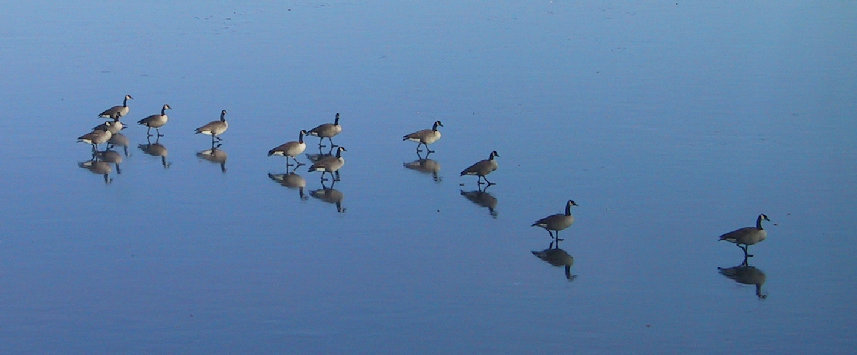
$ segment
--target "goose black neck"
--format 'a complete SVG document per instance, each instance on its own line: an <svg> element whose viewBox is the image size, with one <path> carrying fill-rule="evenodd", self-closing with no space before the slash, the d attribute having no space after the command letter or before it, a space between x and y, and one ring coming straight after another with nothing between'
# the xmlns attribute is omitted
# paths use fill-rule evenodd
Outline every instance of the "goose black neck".
<svg viewBox="0 0 857 355"><path fill-rule="evenodd" d="M161 114L162 116L165 115L165 111L166 107L162 107Z"/></svg>
<svg viewBox="0 0 857 355"><path fill-rule="evenodd" d="M303 140L304 134L304 133L302 130L299 134L299 141L297 141L301 144L305 143L304 142Z"/></svg>
<svg viewBox="0 0 857 355"><path fill-rule="evenodd" d="M123 107L127 107L127 101L128 97L126 95L125 98L123 100Z"/></svg>
<svg viewBox="0 0 857 355"><path fill-rule="evenodd" d="M571 214L571 206L572 206L569 202L566 206L565 213L566 216L570 216Z"/></svg>
<svg viewBox="0 0 857 355"><path fill-rule="evenodd" d="M341 153L342 149L337 149L336 157L339 158L341 157Z"/></svg>
<svg viewBox="0 0 857 355"><path fill-rule="evenodd" d="M762 223L762 219L763 219L762 215L757 216L756 227L759 230L763 230Z"/></svg>
<svg viewBox="0 0 857 355"><path fill-rule="evenodd" d="M220 121L223 121L221 122L225 121L225 114L227 113L223 112L222 112L220 116Z"/></svg>
<svg viewBox="0 0 857 355"><path fill-rule="evenodd" d="M335 121L334 123L335 125L339 125L340 114L338 112L335 117Z"/></svg>

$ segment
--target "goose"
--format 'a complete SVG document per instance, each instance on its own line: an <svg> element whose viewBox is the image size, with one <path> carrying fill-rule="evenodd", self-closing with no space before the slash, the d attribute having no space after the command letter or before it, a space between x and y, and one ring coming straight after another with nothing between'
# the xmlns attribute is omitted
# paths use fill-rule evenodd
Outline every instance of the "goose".
<svg viewBox="0 0 857 355"><path fill-rule="evenodd" d="M767 231L762 228L762 220L769 221L771 220L765 214L761 214L756 218L756 227L745 227L724 234L719 237L720 242L724 240L735 244L744 251L745 258L754 256L750 254L749 255L747 250L749 246L760 242L766 239Z"/></svg>
<svg viewBox="0 0 857 355"><path fill-rule="evenodd" d="M574 258L564 250L557 247L558 248L550 248L540 251L531 251L531 253L540 259L550 264L550 265L558 267L563 266L565 270L565 275L568 280L572 280L577 276L571 275L571 268L574 262Z"/></svg>
<svg viewBox="0 0 857 355"><path fill-rule="evenodd" d="M114 135L118 134L123 128L124 130L124 125L118 119L114 119L114 121L107 121L97 126L93 127L92 131L93 130L103 130L110 131L111 134Z"/></svg>
<svg viewBox="0 0 857 355"><path fill-rule="evenodd" d="M150 131L151 128L156 128L156 132L158 137L164 136L159 133L159 128L165 125L168 121L168 117L165 113L165 110L171 109L170 105L164 104L162 107L160 114L151 115L142 119L137 122L141 125L147 126L147 136L151 136Z"/></svg>
<svg viewBox="0 0 857 355"><path fill-rule="evenodd" d="M114 106L104 111L98 115L98 117L105 118L112 118L117 121L120 117L127 115L130 110L127 104L127 100L134 98L130 95L125 95L122 106Z"/></svg>
<svg viewBox="0 0 857 355"><path fill-rule="evenodd" d="M345 161L341 156L341 152L347 151L345 148L340 146L335 150L337 151L335 156L327 156L320 159L311 165L311 167L307 170L311 172L318 171L322 171L322 181L324 181L324 173L330 173L334 181L339 181L339 175L338 170L344 165ZM334 178L334 172L336 175Z"/></svg>
<svg viewBox="0 0 857 355"><path fill-rule="evenodd" d="M337 134L341 133L342 129L341 125L339 124L340 114L336 112L334 124L328 123L322 124L312 129L307 131L307 135L315 136L320 138L319 143L320 148L325 146L321 144L324 138L328 138L332 147L336 147L332 141L332 137L337 135Z"/></svg>
<svg viewBox="0 0 857 355"><path fill-rule="evenodd" d="M299 162L295 158L306 150L306 145L303 139L307 132L306 130L301 130L299 133L299 137L298 141L293 141L282 144L268 151L268 156L277 155L286 157L286 167L291 166L288 161L289 161L289 157L293 158L298 166L304 165Z"/></svg>
<svg viewBox="0 0 857 355"><path fill-rule="evenodd" d="M461 172L460 176L469 175L476 175L479 177L478 184L482 184L481 180L484 179L487 184L491 185L495 184L487 180L486 175L489 174L498 168L498 165L494 158L500 156L496 151L492 151L490 154L488 159L480 161L472 165L465 169Z"/></svg>
<svg viewBox="0 0 857 355"><path fill-rule="evenodd" d="M558 237L559 231L566 229L574 223L574 217L571 213L571 206L579 206L572 200L568 200L564 214L554 214L540 219L531 225L541 227L547 230L552 238L556 238L559 241L563 240ZM556 236L551 232L556 231Z"/></svg>
<svg viewBox="0 0 857 355"><path fill-rule="evenodd" d="M81 142L93 145L92 146L93 152L95 152L98 144L106 143L111 137L112 133L108 130L94 130L89 133L83 135L78 138L77 142Z"/></svg>
<svg viewBox="0 0 857 355"><path fill-rule="evenodd" d="M204 134L212 136L212 145L214 145L215 139L219 141L223 140L218 136L224 133L228 128L228 123L225 118L227 112L225 109L221 111L220 120L212 121L196 129L195 132L197 134Z"/></svg>
<svg viewBox="0 0 857 355"><path fill-rule="evenodd" d="M417 148L417 152L421 152L420 146L424 144L428 153L432 153L435 151L428 149L428 144L434 143L441 138L441 134L438 130L438 127L443 127L442 121L435 121L433 125L432 129L425 129L408 134L403 137L403 141L408 140L418 142Z"/></svg>

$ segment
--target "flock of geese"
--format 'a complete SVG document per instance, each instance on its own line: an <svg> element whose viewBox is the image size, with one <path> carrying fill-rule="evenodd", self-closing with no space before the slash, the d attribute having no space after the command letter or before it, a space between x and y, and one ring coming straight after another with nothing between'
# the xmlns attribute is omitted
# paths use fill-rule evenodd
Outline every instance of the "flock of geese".
<svg viewBox="0 0 857 355"><path fill-rule="evenodd" d="M341 152L347 151L345 147L334 144L333 138L341 133L340 114L336 113L334 122L321 124L311 129L299 131L297 141L290 141L277 146L268 151L268 156L280 156L285 157L287 173L291 166L297 167L305 165L296 159L308 148L304 138L310 136L319 137L319 147L327 147L324 143L325 138L336 155L326 154L313 161L308 171L313 172L321 172L321 180L324 187L325 175L329 174L331 181L339 181L339 170L346 164ZM109 119L78 138L78 142L92 145L92 159L80 165L95 172L110 171L110 166L106 163L115 163L118 171L118 164L121 160L121 155L109 149L98 151L98 144L117 144L110 139L116 137L125 126L120 119L130 112L127 100L133 100L132 95L125 95L121 106L117 105L104 110L97 117ZM571 212L572 206L579 206L572 200L567 200L564 213L553 214L537 220L530 226L544 228L552 239L548 249L531 253L554 266L565 266L567 278L574 279L569 270L574 260L568 253L559 248L559 232L568 228L574 223L575 219ZM734 275L739 267L752 268L747 263L747 259L754 256L748 253L748 247L766 240L767 232L762 225L762 221L771 221L764 213L757 217L755 226L740 228L720 236L718 240L733 243L743 251L744 261L738 268L720 269L725 276ZM495 158L500 156L496 151L491 151L487 159L481 160L462 170L460 175L477 176L477 185L494 186L486 177L499 168ZM417 142L416 150L419 156L423 146L428 154L435 152L428 147L439 140L442 136L438 128L443 126L442 121L435 121L430 129L424 129L404 135L402 140ZM211 121L195 129L195 134L210 135L212 148L208 154L215 154L221 140L221 135L227 131L229 126L226 117L227 111L222 109L219 120ZM166 125L169 118L165 111L171 109L170 104L163 104L159 114L151 115L137 121L138 125L147 127L147 137L153 136L151 129L155 129L154 136L163 137L159 129ZM280 176L281 183L288 177ZM338 204L338 210L343 211ZM162 163L167 166L165 159ZM148 149L152 148L150 143Z"/></svg>

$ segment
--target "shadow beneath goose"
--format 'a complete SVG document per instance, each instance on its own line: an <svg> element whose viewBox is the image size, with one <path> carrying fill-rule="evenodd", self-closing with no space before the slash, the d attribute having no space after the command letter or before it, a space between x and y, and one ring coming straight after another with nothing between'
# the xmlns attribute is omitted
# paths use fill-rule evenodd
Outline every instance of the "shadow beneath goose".
<svg viewBox="0 0 857 355"><path fill-rule="evenodd" d="M130 142L128 138L124 135L120 133L114 133L108 141L108 149L118 146L122 147L124 151L124 155L127 157L130 157L128 147L130 146Z"/></svg>
<svg viewBox="0 0 857 355"><path fill-rule="evenodd" d="M440 170L441 166L437 161L432 159L428 159L428 156L430 153L423 157L418 153L419 159L415 160L411 162L403 163L403 166L408 169L413 170L425 174L430 174L435 182L441 182L442 178L438 174Z"/></svg>
<svg viewBox="0 0 857 355"><path fill-rule="evenodd" d="M346 208L342 207L342 202L344 198L344 194L340 191L333 188L335 184L335 180L328 188L323 182L321 189L314 190L310 192L310 196L320 200L328 203L335 204L337 209L337 212L342 213L346 212Z"/></svg>
<svg viewBox="0 0 857 355"><path fill-rule="evenodd" d="M228 156L228 154L224 150L217 148L221 145L217 145L212 147L211 149L207 149L196 153L197 158L221 165L220 166L222 173L226 173L226 166L225 166Z"/></svg>
<svg viewBox="0 0 857 355"><path fill-rule="evenodd" d="M298 189L299 195L300 200L307 200L308 198L305 194L306 180L302 176L298 174L293 171L289 172L287 169L287 172L278 174L268 173L268 177L275 182L287 188L292 189Z"/></svg>
<svg viewBox="0 0 857 355"><path fill-rule="evenodd" d="M722 275L740 284L755 286L755 295L760 299L766 299L768 295L762 292L762 287L766 280L766 274L761 270L748 264L747 258L745 258L743 262L737 266L731 267L718 267L718 272Z"/></svg>
<svg viewBox="0 0 857 355"><path fill-rule="evenodd" d="M470 191L466 191L460 190L460 195L463 196L475 204L482 207L488 208L490 214L493 218L497 218L498 213L495 211L498 201L494 196L487 192L489 186L485 186L484 188L480 185L477 190Z"/></svg>
<svg viewBox="0 0 857 355"><path fill-rule="evenodd" d="M123 156L117 152L111 149L107 149L102 151L96 151L95 156L97 160L109 163L113 163L115 167L117 174L121 174L120 164L123 160Z"/></svg>
<svg viewBox="0 0 857 355"><path fill-rule="evenodd" d="M112 182L112 178L108 175L113 171L109 163L104 161L98 160L95 156L91 160L77 163L79 167L87 170L94 174L102 175L104 180L105 184L109 184Z"/></svg>
<svg viewBox="0 0 857 355"><path fill-rule="evenodd" d="M165 168L169 168L171 166L171 162L167 162L166 158L168 154L168 150L164 145L159 143L158 137L153 144L147 136L147 144L139 144L138 147L142 152L148 155L156 157L160 157L162 166Z"/></svg>
<svg viewBox="0 0 857 355"><path fill-rule="evenodd" d="M530 251L533 255L553 266L558 267L564 267L565 278L572 282L577 276L571 274L571 268L574 262L574 258L564 250L558 247L558 241L552 241L547 249L539 251Z"/></svg>

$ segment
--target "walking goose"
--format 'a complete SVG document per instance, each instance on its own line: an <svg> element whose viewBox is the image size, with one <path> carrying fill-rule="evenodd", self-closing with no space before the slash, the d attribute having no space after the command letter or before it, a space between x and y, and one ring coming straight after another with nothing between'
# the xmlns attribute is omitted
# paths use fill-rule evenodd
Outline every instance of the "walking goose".
<svg viewBox="0 0 857 355"><path fill-rule="evenodd" d="M424 144L428 153L432 153L435 151L428 149L428 144L434 143L441 138L441 134L438 130L438 127L443 127L442 121L435 121L433 125L432 129L425 129L415 132L403 136L403 141L408 140L418 142L417 148L417 152L421 152L420 146Z"/></svg>
<svg viewBox="0 0 857 355"><path fill-rule="evenodd" d="M195 132L197 134L206 134L212 136L212 145L214 145L216 139L218 142L222 140L219 136L223 133L228 129L228 122L224 119L227 112L225 109L221 111L220 120L212 121L196 129Z"/></svg>
<svg viewBox="0 0 857 355"><path fill-rule="evenodd" d="M105 143L111 138L112 134L109 130L102 130L94 130L89 133L83 135L79 137L77 141L81 142L93 145L92 146L93 153L97 151L97 145L100 144ZM107 124L112 123L110 122L106 122Z"/></svg>
<svg viewBox="0 0 857 355"><path fill-rule="evenodd" d="M300 130L299 137L298 141L293 141L282 144L268 151L268 156L277 155L286 157L286 166L292 166L289 163L289 157L293 158L298 167L304 164L299 162L295 158L306 150L306 145L303 139L305 134L307 134L307 130Z"/></svg>
<svg viewBox="0 0 857 355"><path fill-rule="evenodd" d="M554 214L540 219L531 225L541 227L547 230L552 238L555 238L559 241L563 240L558 237L559 231L567 228L573 224L575 220L571 213L571 206L579 206L572 200L568 200L564 214ZM557 232L555 237L552 231Z"/></svg>
<svg viewBox="0 0 857 355"><path fill-rule="evenodd" d="M328 123L322 124L312 129L307 131L308 135L315 136L320 138L319 142L319 146L323 147L325 146L321 144L324 138L328 138L332 147L336 147L332 141L332 137L337 135L337 134L341 133L342 129L341 125L339 124L340 114L336 113L335 119L334 123Z"/></svg>
<svg viewBox="0 0 857 355"><path fill-rule="evenodd" d="M335 150L337 151L335 156L326 156L313 163L308 171L312 172L317 171L322 171L322 181L324 181L324 173L330 173L334 181L339 181L339 175L338 170L344 165L345 161L341 156L341 152L346 151L345 148L340 146ZM336 176L333 176L335 172Z"/></svg>
<svg viewBox="0 0 857 355"><path fill-rule="evenodd" d="M104 111L98 115L98 117L107 118L112 118L116 120L123 116L127 115L130 110L127 104L127 99L133 99L132 95L125 95L122 106L114 106Z"/></svg>
<svg viewBox="0 0 857 355"><path fill-rule="evenodd" d="M754 256L748 253L747 248L766 239L767 231L762 228L762 220L769 221L771 220L764 214L760 214L757 218L755 227L745 227L724 234L719 237L720 242L724 240L735 244L744 251L745 258Z"/></svg>
<svg viewBox="0 0 857 355"><path fill-rule="evenodd" d="M498 168L498 165L494 158L500 155L496 151L492 151L490 154L488 159L480 161L472 165L465 169L461 172L460 176L469 175L478 175L478 184L482 184L481 180L484 179L487 184L494 185L485 176L489 174Z"/></svg>
<svg viewBox="0 0 857 355"><path fill-rule="evenodd" d="M147 126L147 136L151 136L150 131L151 128L156 128L156 132L158 137L164 136L159 133L159 128L165 125L168 121L168 117L165 113L165 109L172 109L168 104L163 104L160 114L151 115L142 119L137 122L141 125Z"/></svg>

